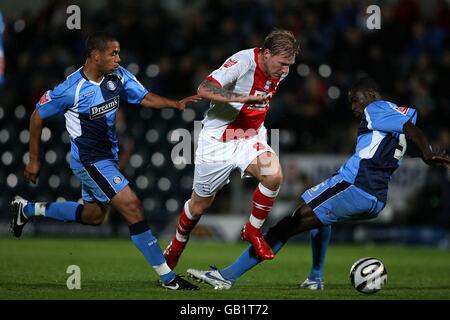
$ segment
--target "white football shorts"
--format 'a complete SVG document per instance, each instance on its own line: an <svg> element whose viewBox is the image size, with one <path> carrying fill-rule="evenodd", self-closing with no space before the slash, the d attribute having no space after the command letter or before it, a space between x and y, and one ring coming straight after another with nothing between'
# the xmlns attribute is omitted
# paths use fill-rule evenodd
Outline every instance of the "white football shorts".
<svg viewBox="0 0 450 320"><path fill-rule="evenodd" d="M261 154L268 152L275 153L273 149L267 144L267 132L264 130L252 138L231 140L226 142L221 141L208 135L203 129L199 134L198 145L195 156L195 163L193 189L198 196L203 197L209 197L219 190L230 181L229 176L233 170L239 169L241 173L241 177L244 177L246 168L251 164L251 162Z"/></svg>

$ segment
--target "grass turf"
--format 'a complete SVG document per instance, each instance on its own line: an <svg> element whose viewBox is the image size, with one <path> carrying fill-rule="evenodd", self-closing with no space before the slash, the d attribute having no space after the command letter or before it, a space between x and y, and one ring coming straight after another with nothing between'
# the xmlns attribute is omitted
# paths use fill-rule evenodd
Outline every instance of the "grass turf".
<svg viewBox="0 0 450 320"><path fill-rule="evenodd" d="M217 291L205 284L199 284L201 290L193 292L173 291L165 290L157 285L157 276L130 240L114 239L44 238L24 238L20 239L0 238L0 299L14 300L21 299L102 299L201 300L217 299L224 300L291 300L342 299L353 300L368 299L372 300L383 299L450 299L450 252L446 250L413 247L389 246L330 245L325 266L325 290L320 292L299 289L297 285L305 279L309 271L311 261L310 246L305 244L287 244L274 260L262 263L243 276L230 291ZM187 248L176 269L177 273L185 274L187 268L205 269L211 264L223 267L229 264L247 247L245 243L231 244L192 241ZM388 271L388 279L386 288L373 295L361 294L351 287L348 276L350 267L355 260L367 256L377 257L383 261ZM65 284L70 275L66 272L68 265L78 265L81 270L81 290L69 290Z"/></svg>

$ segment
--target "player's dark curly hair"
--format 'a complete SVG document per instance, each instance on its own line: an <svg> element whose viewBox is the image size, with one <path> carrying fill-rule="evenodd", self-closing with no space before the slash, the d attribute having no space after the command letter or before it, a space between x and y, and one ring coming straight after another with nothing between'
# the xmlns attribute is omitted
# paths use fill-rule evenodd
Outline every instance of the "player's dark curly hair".
<svg viewBox="0 0 450 320"><path fill-rule="evenodd" d="M269 49L272 55L292 56L296 56L299 52L299 45L296 38L292 32L287 30L281 29L275 29L269 33L265 39L262 47L262 51Z"/></svg>
<svg viewBox="0 0 450 320"><path fill-rule="evenodd" d="M376 92L380 92L378 84L371 78L367 76L363 76L365 77L360 78L353 83L349 91L353 92L358 91L364 92L365 91L372 90Z"/></svg>
<svg viewBox="0 0 450 320"><path fill-rule="evenodd" d="M87 38L86 42L86 46L87 56L89 57L92 51L96 49L100 51L104 51L107 47L108 42L115 41L117 41L117 39L105 32L97 32L92 34Z"/></svg>

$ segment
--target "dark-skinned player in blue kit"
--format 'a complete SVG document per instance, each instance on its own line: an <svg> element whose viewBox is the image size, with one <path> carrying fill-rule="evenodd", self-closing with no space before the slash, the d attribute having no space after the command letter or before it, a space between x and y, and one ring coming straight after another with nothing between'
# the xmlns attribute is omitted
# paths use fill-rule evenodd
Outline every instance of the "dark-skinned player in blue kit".
<svg viewBox="0 0 450 320"><path fill-rule="evenodd" d="M366 77L359 80L349 89L349 100L354 114L361 119L355 153L333 176L303 193L295 211L282 219L275 226L270 228L265 236L266 241L276 254L292 236L309 230L328 227L337 222L349 220L373 219L382 211L386 204L387 199L388 183L393 173L399 166L407 147L407 136L421 149L423 161L429 165L439 165L450 168L450 159L443 153L434 153L426 137L416 125L417 113L415 109L407 107L401 107L391 102L382 99L377 84L371 79ZM187 269L188 274L197 279L205 282L217 289L230 289L243 274L262 261L255 253L252 247L248 247L233 264L220 270L214 267L210 270ZM315 285L318 290L323 288L320 269L325 257L326 248L329 242L329 237L327 241L317 241L314 245L317 253L316 264L319 265L317 278L308 277L311 286ZM306 286L305 281L302 286Z"/></svg>

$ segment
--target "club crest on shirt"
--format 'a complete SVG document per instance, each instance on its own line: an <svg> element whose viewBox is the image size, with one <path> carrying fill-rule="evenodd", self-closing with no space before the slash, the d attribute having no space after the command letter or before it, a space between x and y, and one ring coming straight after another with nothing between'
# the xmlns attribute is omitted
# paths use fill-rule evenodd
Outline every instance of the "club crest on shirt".
<svg viewBox="0 0 450 320"><path fill-rule="evenodd" d="M109 80L106 84L106 85L108 89L108 90L113 91L116 89L117 86L118 85L111 80Z"/></svg>
<svg viewBox="0 0 450 320"><path fill-rule="evenodd" d="M39 102L40 105L43 105L52 100L49 93L50 93L50 90L46 91L40 99Z"/></svg>
<svg viewBox="0 0 450 320"><path fill-rule="evenodd" d="M119 107L119 96L117 96L104 102L98 105L89 108L89 116L91 120L93 120L101 117L107 113L116 109Z"/></svg>
<svg viewBox="0 0 450 320"><path fill-rule="evenodd" d="M122 182L122 178L119 176L114 176L113 179L114 184L118 185L119 184Z"/></svg>
<svg viewBox="0 0 450 320"><path fill-rule="evenodd" d="M269 90L272 83L272 82L271 80L267 80L263 89L266 93L268 90Z"/></svg>

